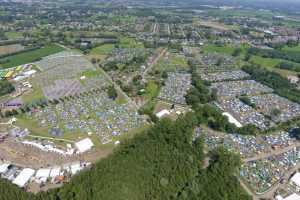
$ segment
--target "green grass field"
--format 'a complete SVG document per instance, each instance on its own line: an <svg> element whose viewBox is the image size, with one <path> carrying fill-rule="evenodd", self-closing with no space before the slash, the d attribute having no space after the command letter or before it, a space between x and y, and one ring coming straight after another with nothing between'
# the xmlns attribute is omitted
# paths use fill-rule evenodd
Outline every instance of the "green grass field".
<svg viewBox="0 0 300 200"><path fill-rule="evenodd" d="M139 42L138 43L135 39L126 37L122 37L121 39L120 37L120 45L119 43L120 48L144 48L144 47L143 43Z"/></svg>
<svg viewBox="0 0 300 200"><path fill-rule="evenodd" d="M205 53L214 52L226 54L232 54L234 52L235 48L230 46L217 46L213 44L208 44L204 46L203 49L203 50Z"/></svg>
<svg viewBox="0 0 300 200"><path fill-rule="evenodd" d="M0 68L7 68L17 66L19 65L37 61L43 57L56 53L57 53L64 50L64 48L54 44L50 44L52 45L48 45L39 49L34 50L26 52L21 53L3 58L0 60L4 61L6 60L9 62L6 62L0 65Z"/></svg>
<svg viewBox="0 0 300 200"><path fill-rule="evenodd" d="M254 63L255 64L261 65L263 67L267 68L268 70L276 72L281 75L285 77L289 75L297 75L297 72L289 70L281 69L276 67L279 63L284 62L288 62L290 61L283 60L281 59L265 58L258 56L252 56L250 60L250 62ZM291 62L289 62L296 65L300 65L299 64Z"/></svg>
<svg viewBox="0 0 300 200"><path fill-rule="evenodd" d="M283 61L281 59L265 58L258 56L252 56L250 60L252 62L256 64L258 64L264 67L269 68L273 68L281 62Z"/></svg>
<svg viewBox="0 0 300 200"><path fill-rule="evenodd" d="M23 38L23 36L21 32L16 32L12 31L10 32L5 32L5 36L9 39L11 40Z"/></svg>
<svg viewBox="0 0 300 200"><path fill-rule="evenodd" d="M81 73L80 76L81 78L81 76L85 76L87 78L91 78L96 77L100 75L103 75L102 71L98 70L94 70L90 69L92 70L87 70Z"/></svg>
<svg viewBox="0 0 300 200"><path fill-rule="evenodd" d="M172 55L170 60L170 64L174 65L178 65L183 67L187 67L188 66L187 59L186 61L185 57L178 56L176 55Z"/></svg>
<svg viewBox="0 0 300 200"><path fill-rule="evenodd" d="M147 84L146 88L145 89L145 94L144 94L147 99L150 100L154 98L158 95L159 91L159 86L153 81L149 81Z"/></svg>
<svg viewBox="0 0 300 200"><path fill-rule="evenodd" d="M99 46L92 49L90 53L91 54L102 54L106 55L112 52L114 47L114 44L106 44Z"/></svg>
<svg viewBox="0 0 300 200"><path fill-rule="evenodd" d="M34 90L32 92L25 94L22 95L22 100L24 104L31 103L36 100L42 99L46 98L45 97L41 88L39 87L34 86Z"/></svg>
<svg viewBox="0 0 300 200"><path fill-rule="evenodd" d="M300 43L299 45L295 47L290 47L286 46L282 49L286 51L299 52L300 54Z"/></svg>

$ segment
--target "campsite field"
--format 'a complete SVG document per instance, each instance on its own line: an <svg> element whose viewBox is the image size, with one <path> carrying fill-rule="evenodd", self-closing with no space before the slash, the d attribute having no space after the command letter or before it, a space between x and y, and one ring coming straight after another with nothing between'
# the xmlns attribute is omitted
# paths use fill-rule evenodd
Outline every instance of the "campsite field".
<svg viewBox="0 0 300 200"><path fill-rule="evenodd" d="M5 57L1 59L0 60L1 61L4 63L0 65L0 67L5 68L7 68L17 66L19 65L37 61L43 57L56 53L57 53L64 50L64 48L54 44L50 44L38 49L26 52L21 53L14 55Z"/></svg>

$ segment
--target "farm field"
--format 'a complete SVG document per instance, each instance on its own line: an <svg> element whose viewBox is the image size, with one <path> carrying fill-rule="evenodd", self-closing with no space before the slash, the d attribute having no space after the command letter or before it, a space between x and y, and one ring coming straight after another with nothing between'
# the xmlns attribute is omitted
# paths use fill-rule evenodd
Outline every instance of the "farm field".
<svg viewBox="0 0 300 200"><path fill-rule="evenodd" d="M48 45L39 49L34 50L18 54L11 56L6 57L1 59L1 61L3 61L7 60L8 61L0 65L0 67L5 68L7 68L17 66L19 65L37 61L43 57L48 56L48 55L60 52L64 50L63 48L59 46L54 44L49 44L51 45Z"/></svg>

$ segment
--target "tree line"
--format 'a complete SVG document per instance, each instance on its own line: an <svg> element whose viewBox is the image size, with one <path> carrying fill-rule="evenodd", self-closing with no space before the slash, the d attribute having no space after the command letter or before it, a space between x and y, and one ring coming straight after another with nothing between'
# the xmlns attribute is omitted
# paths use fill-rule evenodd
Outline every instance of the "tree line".
<svg viewBox="0 0 300 200"><path fill-rule="evenodd" d="M254 55L261 56L267 58L271 58L282 59L291 61L295 62L300 63L300 54L297 52L284 50L270 49L253 48L255 47L251 48L249 48L248 51L249 54Z"/></svg>
<svg viewBox="0 0 300 200"><path fill-rule="evenodd" d="M3 96L12 92L16 90L15 89L14 87L9 81L5 80L0 80L0 96Z"/></svg>

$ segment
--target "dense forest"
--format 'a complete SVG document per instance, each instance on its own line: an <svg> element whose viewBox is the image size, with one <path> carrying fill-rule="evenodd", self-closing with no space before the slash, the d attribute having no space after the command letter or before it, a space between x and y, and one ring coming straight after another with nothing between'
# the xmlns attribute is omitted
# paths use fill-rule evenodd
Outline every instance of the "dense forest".
<svg viewBox="0 0 300 200"><path fill-rule="evenodd" d="M295 102L300 103L300 92L296 87L296 86L289 82L289 80L274 72L269 71L263 68L258 66L255 67L247 65L242 67L243 70L250 74L253 79L266 85L274 89L275 93L276 93L281 96L285 97L290 100Z"/></svg>
<svg viewBox="0 0 300 200"><path fill-rule="evenodd" d="M10 93L14 91L15 89L13 85L9 82L6 80L0 80L0 96L2 96Z"/></svg>
<svg viewBox="0 0 300 200"><path fill-rule="evenodd" d="M180 193L179 192L178 199L181 200L197 200L201 199L210 200L221 199L225 200L240 199L249 200L251 199L241 188L237 179L238 178L234 175L238 172L236 170L240 164L239 157L230 153L222 148L214 150L210 154L210 164L206 170L200 170L198 175L193 178L190 182L189 181ZM235 192L230 193L230 190Z"/></svg>
<svg viewBox="0 0 300 200"><path fill-rule="evenodd" d="M185 199L222 200L226 199L235 200L246 200L250 199L241 188L237 179L234 175L239 166L239 162L237 158L224 150L218 150L211 153L211 159L209 167L203 170L203 140L200 136L196 141L192 139L194 134L193 130L199 123L203 123L208 111L202 110L208 108L204 106L198 108L197 112L189 113L181 117L175 122L165 119L160 121L145 132L136 135L133 139L126 141L116 149L113 154L97 163L89 170L87 170L72 178L71 182L67 183L61 188L34 195L25 192L13 185L5 181L1 180L1 191L0 199L6 200L9 199L43 199L68 200L72 199L85 200L98 199L113 200L174 199Z"/></svg>

